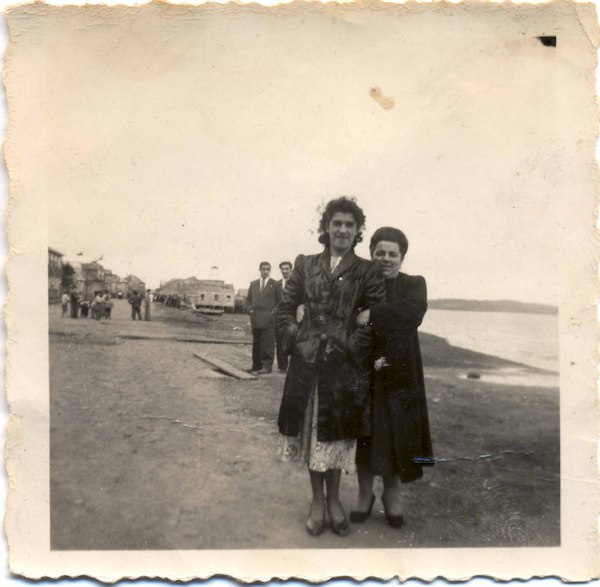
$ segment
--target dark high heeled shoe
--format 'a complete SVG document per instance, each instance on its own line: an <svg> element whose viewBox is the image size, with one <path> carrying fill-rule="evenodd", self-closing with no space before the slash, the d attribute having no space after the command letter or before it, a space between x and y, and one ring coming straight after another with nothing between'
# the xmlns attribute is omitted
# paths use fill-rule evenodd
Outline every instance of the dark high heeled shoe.
<svg viewBox="0 0 600 587"><path fill-rule="evenodd" d="M391 526L395 528L401 528L404 524L405 523L403 515L399 514L400 515L395 515L387 514L386 512L385 516L386 522Z"/></svg>
<svg viewBox="0 0 600 587"><path fill-rule="evenodd" d="M382 499L383 504L384 508L385 519L388 524L394 528L401 528L405 523L403 515L399 514L392 514L388 513L385 501L385 499Z"/></svg>
<svg viewBox="0 0 600 587"><path fill-rule="evenodd" d="M344 520L337 522L331 522L332 529L334 533L338 535L343 537L347 536L350 532L350 524L347 518L344 518Z"/></svg>
<svg viewBox="0 0 600 587"><path fill-rule="evenodd" d="M337 522L333 520L331 514L329 514L330 521L331 523L331 527L334 533L338 535L343 537L347 536L350 532L350 523L348 519L342 509L343 519Z"/></svg>
<svg viewBox="0 0 600 587"><path fill-rule="evenodd" d="M358 510L352 510L350 513L350 522L355 523L363 523L371 514L375 501L375 495L372 495L371 499L370 504L366 512Z"/></svg>

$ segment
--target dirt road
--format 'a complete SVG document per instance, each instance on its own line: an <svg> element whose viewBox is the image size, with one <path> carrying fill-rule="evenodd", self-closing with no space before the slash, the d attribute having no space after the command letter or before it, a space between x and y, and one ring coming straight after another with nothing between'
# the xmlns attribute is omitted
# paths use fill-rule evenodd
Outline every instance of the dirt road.
<svg viewBox="0 0 600 587"><path fill-rule="evenodd" d="M557 389L501 385L460 378L469 369L498 369L508 362L449 346L441 339L425 335L422 340L434 449L439 462L418 482L404 486L405 527L398 531L384 524L381 502L377 500L374 516L362 525L353 525L351 535L341 539L329 530L316 539L303 530L310 497L307 471L279 462L276 420L284 377L279 373L244 383L219 374L192 354L202 351L242 368L250 367L251 355L246 316L232 315L209 319L153 304L153 322L132 322L126 301L117 300L111 321L60 319L60 307L50 308L51 542L54 549L176 549L426 547L553 545L559 542L559 418ZM166 338L183 334L232 339L239 343L230 345L185 343ZM356 489L355 475L343 475L341 500L350 511ZM130 334L152 336L149 340L123 338Z"/></svg>

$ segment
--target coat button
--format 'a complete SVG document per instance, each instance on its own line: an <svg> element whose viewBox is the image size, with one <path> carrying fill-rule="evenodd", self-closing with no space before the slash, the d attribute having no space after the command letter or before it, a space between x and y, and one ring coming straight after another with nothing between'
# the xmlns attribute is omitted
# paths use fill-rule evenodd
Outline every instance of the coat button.
<svg viewBox="0 0 600 587"><path fill-rule="evenodd" d="M323 341L326 341L328 338L327 334L324 333L320 335L320 339Z"/></svg>

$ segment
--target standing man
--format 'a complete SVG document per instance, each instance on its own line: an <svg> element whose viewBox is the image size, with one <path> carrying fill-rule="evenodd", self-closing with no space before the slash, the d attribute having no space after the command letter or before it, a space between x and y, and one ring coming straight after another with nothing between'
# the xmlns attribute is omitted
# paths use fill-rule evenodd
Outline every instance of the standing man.
<svg viewBox="0 0 600 587"><path fill-rule="evenodd" d="M247 303L248 312L250 316L253 336L252 367L249 371L253 374L271 374L274 355L275 318L274 311L279 301L278 295L279 291L277 282L269 277L271 269L270 263L264 261L259 264L260 279L251 282L248 292Z"/></svg>
<svg viewBox="0 0 600 587"><path fill-rule="evenodd" d="M61 297L62 314L62 318L68 315L68 305L70 300L70 296L67 290L65 290Z"/></svg>
<svg viewBox="0 0 600 587"><path fill-rule="evenodd" d="M284 261L279 264L279 268L282 276L282 278L278 283L278 300L281 300L282 293L291 274L293 267L292 263L288 261ZM277 362L278 368L281 373L285 373L287 371L288 363L288 356L284 353L281 340L276 329L275 330L277 357Z"/></svg>
<svg viewBox="0 0 600 587"><path fill-rule="evenodd" d="M138 294L137 290L134 290L132 295L128 298L132 308L132 318L135 322L136 316L141 321L141 309L142 299L140 295Z"/></svg>
<svg viewBox="0 0 600 587"><path fill-rule="evenodd" d="M96 313L95 318L100 321L104 315L104 296L102 291L98 290L95 297L96 307Z"/></svg>
<svg viewBox="0 0 600 587"><path fill-rule="evenodd" d="M72 288L70 296L71 308L71 317L77 319L79 316L79 307L81 298L76 288Z"/></svg>
<svg viewBox="0 0 600 587"><path fill-rule="evenodd" d="M147 288L145 298L144 296L145 321L151 321L151 310L150 305L152 300L151 297L151 290Z"/></svg>
<svg viewBox="0 0 600 587"><path fill-rule="evenodd" d="M104 307L104 311L103 318L110 320L112 315L112 309L113 305L112 298L111 294L109 290L105 290L103 298Z"/></svg>

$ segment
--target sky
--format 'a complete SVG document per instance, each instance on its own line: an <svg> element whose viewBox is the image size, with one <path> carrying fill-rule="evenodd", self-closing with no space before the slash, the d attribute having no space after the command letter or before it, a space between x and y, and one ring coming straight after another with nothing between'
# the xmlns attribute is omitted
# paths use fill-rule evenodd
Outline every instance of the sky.
<svg viewBox="0 0 600 587"><path fill-rule="evenodd" d="M74 260L103 258L103 265L121 275L133 272L153 288L171 277L212 277L211 266L218 266L218 277L240 288L257 278L259 261L270 260L279 279L278 262L322 250L317 241L318 208L334 196L353 195L367 215L365 241L356 248L359 255L368 257L368 238L382 224L402 228L410 243L403 270L426 277L430 298L510 299L555 304L558 300L560 222L579 130L560 123L556 109L575 99L559 83L569 71L555 49L543 46L526 26L508 22L505 34L491 34L485 18L470 23L468 36L441 10L437 27L419 28L418 13L396 20L376 11L364 21L351 12L329 19L309 9L302 24L297 19L256 14L240 19L199 18L185 27L158 7L146 18L104 19L85 31L70 25L68 16L50 21L36 36L47 55L40 102L46 113L43 132L53 147L45 150L40 170L48 197L49 245ZM148 25L170 17L174 26L158 38L148 32ZM385 110L369 94L374 86L395 103Z"/></svg>

